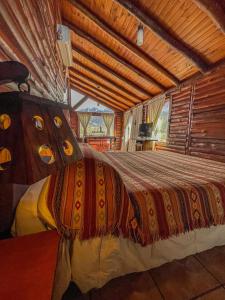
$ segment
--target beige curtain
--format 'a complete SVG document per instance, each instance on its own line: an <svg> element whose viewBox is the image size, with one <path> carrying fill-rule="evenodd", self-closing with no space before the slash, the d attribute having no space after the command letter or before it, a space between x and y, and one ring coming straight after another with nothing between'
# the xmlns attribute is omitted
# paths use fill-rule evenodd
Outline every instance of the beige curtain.
<svg viewBox="0 0 225 300"><path fill-rule="evenodd" d="M131 111L129 110L124 113L123 128L123 132L122 143L121 150L123 151L127 151L127 145L129 137L128 134L129 136L129 131L127 129L129 128L127 128L129 124L129 120L131 115Z"/></svg>
<svg viewBox="0 0 225 300"><path fill-rule="evenodd" d="M104 122L107 129L107 136L110 136L110 132L111 128L114 118L114 114L111 114L107 113L109 114L104 114L102 115L103 119Z"/></svg>
<svg viewBox="0 0 225 300"><path fill-rule="evenodd" d="M87 134L87 127L91 117L91 114L89 113L78 112L78 117L81 124L84 130L84 138Z"/></svg>
<svg viewBox="0 0 225 300"><path fill-rule="evenodd" d="M163 106L165 102L165 95L163 95L158 97L153 100L150 100L147 105L147 123L153 123L153 132L156 125L160 114L162 110Z"/></svg>
<svg viewBox="0 0 225 300"><path fill-rule="evenodd" d="M139 129L139 125L142 123L143 113L143 105L138 105L140 106L135 107L132 111L133 116L131 128L131 132L128 147L128 151L135 151L136 149L136 140L138 136Z"/></svg>

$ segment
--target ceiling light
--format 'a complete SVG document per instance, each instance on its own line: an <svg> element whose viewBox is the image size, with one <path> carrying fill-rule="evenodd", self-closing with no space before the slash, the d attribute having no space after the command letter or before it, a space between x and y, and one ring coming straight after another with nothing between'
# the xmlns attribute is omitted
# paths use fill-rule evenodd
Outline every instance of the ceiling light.
<svg viewBox="0 0 225 300"><path fill-rule="evenodd" d="M139 24L137 32L137 44L139 47L143 45L144 37L144 29L142 24Z"/></svg>

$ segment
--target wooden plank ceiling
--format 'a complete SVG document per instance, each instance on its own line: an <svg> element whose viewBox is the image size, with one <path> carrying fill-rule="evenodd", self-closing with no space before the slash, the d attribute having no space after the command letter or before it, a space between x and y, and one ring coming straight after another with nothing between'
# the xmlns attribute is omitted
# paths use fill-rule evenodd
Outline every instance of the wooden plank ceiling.
<svg viewBox="0 0 225 300"><path fill-rule="evenodd" d="M198 73L208 72L214 65L225 58L225 9L224 0L163 0L159 1L151 0L62 0L61 4L63 23L72 30L72 41L74 65L70 70L70 79L71 87L115 109L124 111L135 105L151 98L179 84ZM140 47L136 46L137 29L139 24L144 25L144 44Z"/></svg>

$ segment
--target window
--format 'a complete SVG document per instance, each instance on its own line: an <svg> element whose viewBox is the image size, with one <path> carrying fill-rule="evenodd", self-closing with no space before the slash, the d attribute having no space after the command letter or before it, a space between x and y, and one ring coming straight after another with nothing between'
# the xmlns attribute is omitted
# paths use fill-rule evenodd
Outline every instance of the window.
<svg viewBox="0 0 225 300"><path fill-rule="evenodd" d="M127 125L125 129L125 135L124 133L125 139L125 144L127 145L128 142L130 138L131 132L132 123L133 119L133 115L131 114L128 119Z"/></svg>
<svg viewBox="0 0 225 300"><path fill-rule="evenodd" d="M72 107L78 103L78 102L85 96L77 92L72 89L71 90L71 105Z"/></svg>
<svg viewBox="0 0 225 300"><path fill-rule="evenodd" d="M79 107L77 110L77 111L84 112L90 112L107 113L113 113L113 111L109 108L96 102L91 99L89 99L86 101L81 105Z"/></svg>
<svg viewBox="0 0 225 300"><path fill-rule="evenodd" d="M103 105L98 103L90 98L87 99L89 100L87 100L77 108L77 112L91 115L91 116L86 129L86 135L89 136L96 136L103 137L109 135L109 133L107 133L107 118L102 116L104 116L108 114L113 115L114 111L109 108ZM80 122L80 137L84 137L84 129L81 123L85 126L85 122ZM114 136L114 119L110 128L110 136ZM109 127L110 125L112 120L111 118L111 122L109 119ZM105 124L106 121L106 125Z"/></svg>
<svg viewBox="0 0 225 300"><path fill-rule="evenodd" d="M166 142L168 133L168 125L169 115L170 101L166 101L159 116L157 123L152 135L153 137L162 142Z"/></svg>
<svg viewBox="0 0 225 300"><path fill-rule="evenodd" d="M99 116L91 116L90 120L87 127L87 136L106 136L107 134L107 129L104 122L103 118L100 114ZM113 136L114 134L114 121L111 126L110 132L110 136ZM80 137L83 137L84 134L84 130L81 124L80 125Z"/></svg>

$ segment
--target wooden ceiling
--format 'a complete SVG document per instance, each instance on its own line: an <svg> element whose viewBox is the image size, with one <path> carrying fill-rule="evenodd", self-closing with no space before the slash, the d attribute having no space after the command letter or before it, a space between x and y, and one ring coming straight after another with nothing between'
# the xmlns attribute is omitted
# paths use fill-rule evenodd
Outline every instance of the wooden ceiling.
<svg viewBox="0 0 225 300"><path fill-rule="evenodd" d="M62 0L61 4L63 23L72 30L72 41L74 65L70 70L70 79L71 87L115 109L124 111L135 105L151 98L175 86L179 86L183 81L200 72L204 73L209 71L214 65L225 58L225 0L91 0ZM144 43L140 48L136 44L137 28L140 23L144 25Z"/></svg>

